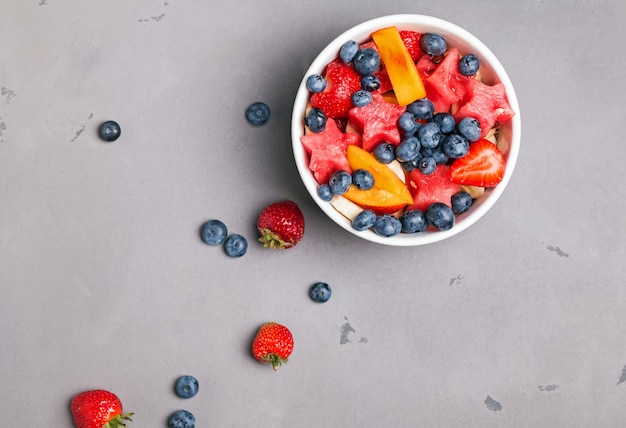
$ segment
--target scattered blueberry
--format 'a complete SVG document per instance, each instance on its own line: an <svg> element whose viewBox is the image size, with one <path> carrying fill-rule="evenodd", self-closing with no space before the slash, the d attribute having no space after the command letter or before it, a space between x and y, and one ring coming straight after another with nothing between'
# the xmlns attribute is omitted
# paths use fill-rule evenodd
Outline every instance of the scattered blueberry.
<svg viewBox="0 0 626 428"><path fill-rule="evenodd" d="M268 105L262 102L255 102L246 109L246 117L249 122L250 123L255 126L260 126L265 124L269 121L270 115L270 109Z"/></svg>
<svg viewBox="0 0 626 428"><path fill-rule="evenodd" d="M456 134L452 134L447 136L443 144L443 152L450 158L456 159L464 156L468 153L469 149L469 142L466 138L461 135Z"/></svg>
<svg viewBox="0 0 626 428"><path fill-rule="evenodd" d="M403 131L404 135L413 135L416 131L418 127L418 121L417 123L413 114L407 111L401 114L397 122L399 129Z"/></svg>
<svg viewBox="0 0 626 428"><path fill-rule="evenodd" d="M312 108L307 113L305 117L305 124L312 132L317 133L322 132L325 128L327 120L326 116L321 109L317 108Z"/></svg>
<svg viewBox="0 0 626 428"><path fill-rule="evenodd" d="M329 180L329 186L333 194L338 195L343 195L347 191L349 187L352 182L352 178L351 174L344 170L338 170L332 174Z"/></svg>
<svg viewBox="0 0 626 428"><path fill-rule="evenodd" d="M354 57L353 60L354 67L357 72L364 76L373 74L375 72L379 69L380 61L380 57L378 53L375 49L371 48L365 48L358 51Z"/></svg>
<svg viewBox="0 0 626 428"><path fill-rule="evenodd" d="M331 296L332 292L331 287L327 283L323 282L317 282L311 287L310 292L310 296L312 300L319 303L323 303L329 300Z"/></svg>
<svg viewBox="0 0 626 428"><path fill-rule="evenodd" d="M410 137L403 139L400 143L395 149L396 157L400 162L405 162L409 161L413 159L419 154L420 148L420 142L418 138L411 135Z"/></svg>
<svg viewBox="0 0 626 428"><path fill-rule="evenodd" d="M353 40L348 40L340 49L339 54L342 61L347 64L353 60L357 53L359 49L359 44Z"/></svg>
<svg viewBox="0 0 626 428"><path fill-rule="evenodd" d="M447 44L444 38L440 34L436 33L427 33L422 36L421 41L421 46L423 51L430 55L435 56L443 55L447 49Z"/></svg>
<svg viewBox="0 0 626 428"><path fill-rule="evenodd" d="M444 203L440 202L436 202L429 205L425 212L425 217L428 224L438 229L443 231L451 229L454 226L455 216L452 210L449 206Z"/></svg>
<svg viewBox="0 0 626 428"><path fill-rule="evenodd" d="M117 140L121 134L121 130L120 126L117 122L109 120L105 122L100 125L99 132L99 137L103 140L108 142L112 142Z"/></svg>
<svg viewBox="0 0 626 428"><path fill-rule="evenodd" d="M407 210L401 215L400 220L402 227L401 231L405 233L414 233L421 232L427 229L428 225L426 221L424 213L420 210Z"/></svg>
<svg viewBox="0 0 626 428"><path fill-rule="evenodd" d="M362 89L358 90L352 94L351 99L352 102L355 107L364 107L372 102L372 96L370 92L366 90Z"/></svg>
<svg viewBox="0 0 626 428"><path fill-rule="evenodd" d="M455 214L459 214L465 212L472 206L473 200L470 194L464 191L460 191L451 197L451 206L452 210Z"/></svg>
<svg viewBox="0 0 626 428"><path fill-rule="evenodd" d="M309 91L313 93L318 93L322 92L326 88L327 84L326 80L319 74L312 74L307 78L306 82L306 86Z"/></svg>
<svg viewBox="0 0 626 428"><path fill-rule="evenodd" d="M227 255L231 257L241 257L246 253L248 246L247 240L242 236L238 234L232 234L225 239L224 245L224 249Z"/></svg>
<svg viewBox="0 0 626 428"><path fill-rule="evenodd" d="M437 164L435 159L432 157L422 157L417 163L418 168L422 174L427 175L434 173L436 169Z"/></svg>
<svg viewBox="0 0 626 428"><path fill-rule="evenodd" d="M481 127L479 121L473 117L468 116L461 119L457 125L457 129L458 133L465 137L469 142L473 142L477 141L480 137L481 133Z"/></svg>
<svg viewBox="0 0 626 428"><path fill-rule="evenodd" d="M434 115L432 121L438 124L442 133L447 134L451 132L455 129L456 123L453 115L447 112L439 112Z"/></svg>
<svg viewBox="0 0 626 428"><path fill-rule="evenodd" d="M395 154L395 150L394 146L386 142L384 142L377 145L372 152L375 157L380 163L387 164L391 162L395 159L396 155Z"/></svg>
<svg viewBox="0 0 626 428"><path fill-rule="evenodd" d="M419 127L417 133L420 143L422 147L431 148L435 148L439 143L442 136L439 126L434 122L431 121L426 123Z"/></svg>
<svg viewBox="0 0 626 428"><path fill-rule="evenodd" d="M366 209L357 214L352 221L352 226L355 230L360 231L366 230L372 227L376 221L376 214L372 210Z"/></svg>
<svg viewBox="0 0 626 428"><path fill-rule="evenodd" d="M362 76L360 83L361 83L361 88L365 90L370 92L375 91L379 89L381 85L380 79L376 76L372 75Z"/></svg>
<svg viewBox="0 0 626 428"><path fill-rule="evenodd" d="M324 183L319 186L317 190L318 195L323 201L327 202L331 200L333 196L333 193L329 185Z"/></svg>
<svg viewBox="0 0 626 428"><path fill-rule="evenodd" d="M407 111L414 115L415 119L422 120L428 120L432 118L434 113L434 106L432 102L427 98L423 98L415 101L407 105Z"/></svg>
<svg viewBox="0 0 626 428"><path fill-rule="evenodd" d="M479 58L472 54L465 55L459 60L458 67L460 73L465 76L471 76L477 73L479 68L480 64Z"/></svg>
<svg viewBox="0 0 626 428"><path fill-rule="evenodd" d="M374 178L372 174L367 170L363 169L359 169L354 171L352 175L352 184L360 190L367 190L371 189L374 185Z"/></svg>
<svg viewBox="0 0 626 428"><path fill-rule="evenodd" d="M215 219L206 222L202 225L200 230L201 238L206 244L211 245L218 245L222 244L225 240L227 236L228 231L226 225L222 221Z"/></svg>
<svg viewBox="0 0 626 428"><path fill-rule="evenodd" d="M378 217L372 227L373 231L377 234L384 237L391 237L401 232L402 226L400 220L388 214L385 214Z"/></svg>
<svg viewBox="0 0 626 428"><path fill-rule="evenodd" d="M168 422L168 428L195 428L195 418L193 414L188 411L184 410L178 410L170 415Z"/></svg>
<svg viewBox="0 0 626 428"><path fill-rule="evenodd" d="M185 375L178 378L175 384L175 391L178 396L182 398L190 398L196 395L198 391L199 387L199 383L195 377L189 375Z"/></svg>

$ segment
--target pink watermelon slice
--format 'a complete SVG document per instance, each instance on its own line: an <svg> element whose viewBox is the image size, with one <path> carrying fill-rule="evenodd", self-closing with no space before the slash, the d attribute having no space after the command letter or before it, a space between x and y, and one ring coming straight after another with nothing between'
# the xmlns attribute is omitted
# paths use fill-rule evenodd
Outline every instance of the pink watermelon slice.
<svg viewBox="0 0 626 428"><path fill-rule="evenodd" d="M337 170L342 169L351 172L350 166L347 160L346 153L347 147L352 144L356 145L360 145L361 141L360 135L355 133L342 133L334 120L328 120L325 129L319 133L313 133L307 134L301 137L301 142L305 150L309 156L309 168L319 184L327 183L331 175Z"/></svg>
<svg viewBox="0 0 626 428"><path fill-rule="evenodd" d="M414 199L414 203L406 208L407 210L416 209L423 211L431 204L435 202L442 202L451 207L451 196L460 191L461 185L450 182L449 173L450 167L442 164L437 166L435 172L427 175L423 174L417 169L407 173L407 185Z"/></svg>
<svg viewBox="0 0 626 428"><path fill-rule="evenodd" d="M458 48L449 49L444 58L426 80L425 84L427 92L427 97L434 103L436 112L446 112L450 110L450 106L462 100L465 95L468 82L471 78L461 74L458 69L458 63L461 58Z"/></svg>
<svg viewBox="0 0 626 428"><path fill-rule="evenodd" d="M395 146L399 144L401 139L397 124L398 118L406 111L406 107L391 103L386 102L380 92L372 92L372 102L364 107L353 107L349 112L349 120L358 130L362 132L362 148L371 152L380 142L387 142Z"/></svg>
<svg viewBox="0 0 626 428"><path fill-rule="evenodd" d="M459 109L454 116L457 122L464 117L470 116L478 120L481 126L481 138L485 137L496 124L503 125L514 116L515 112L511 108L506 97L505 89L503 84L499 83L490 86L475 79L470 79L466 86L466 94Z"/></svg>

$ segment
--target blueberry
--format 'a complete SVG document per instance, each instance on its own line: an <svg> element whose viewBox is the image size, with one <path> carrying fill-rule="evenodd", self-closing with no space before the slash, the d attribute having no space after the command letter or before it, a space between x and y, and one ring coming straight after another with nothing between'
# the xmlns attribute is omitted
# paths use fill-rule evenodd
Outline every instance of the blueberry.
<svg viewBox="0 0 626 428"><path fill-rule="evenodd" d="M429 120L433 117L434 111L434 106L432 102L427 98L423 98L412 102L406 107L408 112L412 113L416 119L421 120Z"/></svg>
<svg viewBox="0 0 626 428"><path fill-rule="evenodd" d="M350 40L345 42L340 49L339 55L341 60L346 64L352 61L356 55L359 49L359 45L355 40Z"/></svg>
<svg viewBox="0 0 626 428"><path fill-rule="evenodd" d="M418 169L419 169L422 174L427 175L434 173L436 169L437 164L436 161L433 157L422 157L417 164Z"/></svg>
<svg viewBox="0 0 626 428"><path fill-rule="evenodd" d="M378 53L375 49L371 48L365 48L358 51L353 59L354 69L359 73L364 76L373 74L375 72L379 69L380 61L380 57Z"/></svg>
<svg viewBox="0 0 626 428"><path fill-rule="evenodd" d="M461 135L456 134L452 134L447 137L443 143L443 152L450 158L456 159L465 156L469 150L469 142L466 138Z"/></svg>
<svg viewBox="0 0 626 428"><path fill-rule="evenodd" d="M327 120L326 116L321 109L317 108L312 108L307 113L305 117L305 124L311 131L315 133L319 133L323 131L325 127Z"/></svg>
<svg viewBox="0 0 626 428"><path fill-rule="evenodd" d="M354 230L361 231L366 230L372 227L376 221L376 214L372 210L366 209L357 214L352 221L352 226Z"/></svg>
<svg viewBox="0 0 626 428"><path fill-rule="evenodd" d="M417 133L420 143L422 147L431 148L435 148L439 143L442 136L439 126L434 122L431 121L424 124L418 129Z"/></svg>
<svg viewBox="0 0 626 428"><path fill-rule="evenodd" d="M262 102L255 102L246 109L246 117L249 123L255 126L259 126L264 125L269 121L270 115L270 109L268 105Z"/></svg>
<svg viewBox="0 0 626 428"><path fill-rule="evenodd" d="M446 164L450 158L443 152L443 145L448 137L442 136L439 144L434 148L426 148L422 147L421 154L425 157L430 157L434 158L437 164Z"/></svg>
<svg viewBox="0 0 626 428"><path fill-rule="evenodd" d="M447 44L444 38L440 34L436 33L427 33L422 36L421 41L421 46L423 51L430 55L435 56L443 55L447 49Z"/></svg>
<svg viewBox="0 0 626 428"><path fill-rule="evenodd" d="M404 212L400 218L400 220L402 227L401 231L405 233L414 233L421 232L427 229L428 224L427 223L423 211L419 210L408 210Z"/></svg>
<svg viewBox="0 0 626 428"><path fill-rule="evenodd" d="M470 194L464 191L460 191L451 197L451 207L453 212L457 214L462 213L466 211L472 206L473 200Z"/></svg>
<svg viewBox="0 0 626 428"><path fill-rule="evenodd" d="M399 145L395 148L396 158L401 162L405 162L409 161L413 159L419 154L420 148L420 142L417 137L411 136L401 141Z"/></svg>
<svg viewBox="0 0 626 428"><path fill-rule="evenodd" d="M402 169L406 172L410 172L416 169L418 166L422 158L422 154L420 152L415 158L409 161L403 162L401 162Z"/></svg>
<svg viewBox="0 0 626 428"><path fill-rule="evenodd" d="M119 138L121 134L121 130L120 126L117 122L113 121L106 121L100 125L99 132L99 136L103 141L111 142L115 141Z"/></svg>
<svg viewBox="0 0 626 428"><path fill-rule="evenodd" d="M333 196L333 192L328 184L322 184L318 187L317 192L318 196L324 201L327 202L331 200Z"/></svg>
<svg viewBox="0 0 626 428"><path fill-rule="evenodd" d="M386 142L384 142L377 145L372 152L375 157L380 163L387 164L391 162L395 159L396 155L395 154L395 150L394 146Z"/></svg>
<svg viewBox="0 0 626 428"><path fill-rule="evenodd" d="M332 292L331 288L327 283L323 282L316 282L311 288L309 293L312 300L319 303L323 303L329 300L331 296Z"/></svg>
<svg viewBox="0 0 626 428"><path fill-rule="evenodd" d="M428 224L442 231L451 229L453 227L455 219L455 215L450 207L444 203L440 202L436 202L429 205L425 212L425 217Z"/></svg>
<svg viewBox="0 0 626 428"><path fill-rule="evenodd" d="M219 220L214 219L206 222L202 225L200 230L201 238L206 244L211 245L218 245L222 244L225 240L227 236L228 231L226 226L223 222Z"/></svg>
<svg viewBox="0 0 626 428"><path fill-rule="evenodd" d="M170 415L168 422L168 428L195 428L195 418L193 414L188 411L184 410L178 410Z"/></svg>
<svg viewBox="0 0 626 428"><path fill-rule="evenodd" d="M312 74L307 78L306 82L306 86L309 91L313 93L320 93L326 88L327 84L326 80L321 75L317 74Z"/></svg>
<svg viewBox="0 0 626 428"><path fill-rule="evenodd" d="M468 116L461 119L457 125L457 129L458 133L465 137L469 142L473 142L477 141L480 137L481 133L481 128L480 124L478 120L472 117Z"/></svg>
<svg viewBox="0 0 626 428"><path fill-rule="evenodd" d="M446 134L451 133L455 129L456 123L454 118L451 113L445 112L439 112L434 115L432 121L438 124L442 133Z"/></svg>
<svg viewBox="0 0 626 428"><path fill-rule="evenodd" d="M329 180L329 186L333 194L338 195L343 195L347 191L349 187L352 182L352 178L351 174L344 170L338 170L332 174Z"/></svg>
<svg viewBox="0 0 626 428"><path fill-rule="evenodd" d="M224 249L227 255L231 257L241 257L246 253L248 246L247 240L242 236L238 234L232 234L225 239L224 245Z"/></svg>
<svg viewBox="0 0 626 428"><path fill-rule="evenodd" d="M356 107L364 107L372 102L372 96L370 92L362 89L354 92L351 97L352 104Z"/></svg>
<svg viewBox="0 0 626 428"><path fill-rule="evenodd" d="M369 75L367 76L363 76L360 81L361 85L361 88L365 90L370 92L375 91L379 89L381 85L380 79L377 77L373 75Z"/></svg>
<svg viewBox="0 0 626 428"><path fill-rule="evenodd" d="M373 231L377 234L384 237L391 237L401 232L402 226L400 220L388 214L385 214L378 217L372 227Z"/></svg>
<svg viewBox="0 0 626 428"><path fill-rule="evenodd" d="M472 54L465 55L459 60L458 67L460 73L465 76L471 76L477 73L479 68L480 64L479 58Z"/></svg>
<svg viewBox="0 0 626 428"><path fill-rule="evenodd" d="M352 184L360 190L367 190L371 189L374 185L374 178L372 174L367 170L363 169L359 169L354 171L352 175Z"/></svg>
<svg viewBox="0 0 626 428"><path fill-rule="evenodd" d="M199 383L195 377L189 375L185 375L178 378L175 384L175 391L178 396L182 398L190 398L196 395L198 391L199 387Z"/></svg>
<svg viewBox="0 0 626 428"><path fill-rule="evenodd" d="M418 121L417 123L413 114L407 111L401 114L398 120L397 124L399 129L403 131L404 135L413 135L418 127Z"/></svg>

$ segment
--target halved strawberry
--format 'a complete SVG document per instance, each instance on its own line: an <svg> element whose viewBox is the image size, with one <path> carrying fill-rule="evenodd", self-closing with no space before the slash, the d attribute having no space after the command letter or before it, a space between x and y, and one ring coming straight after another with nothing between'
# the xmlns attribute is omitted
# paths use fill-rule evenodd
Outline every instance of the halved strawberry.
<svg viewBox="0 0 626 428"><path fill-rule="evenodd" d="M450 167L450 181L463 185L468 185L486 187L493 187L502 181L505 171L505 160L504 156L497 146L490 141L485 139L480 139L470 145L467 155L454 161Z"/></svg>
<svg viewBox="0 0 626 428"><path fill-rule="evenodd" d="M324 77L327 82L327 86L323 92L313 94L311 97L311 105L322 110L328 118L344 118L348 116L348 111L352 106L351 95L361 88L360 77L357 72L338 59L328 64Z"/></svg>
<svg viewBox="0 0 626 428"><path fill-rule="evenodd" d="M423 54L421 47L421 33L415 31L407 30L398 31L407 49L413 60L413 61L417 62Z"/></svg>

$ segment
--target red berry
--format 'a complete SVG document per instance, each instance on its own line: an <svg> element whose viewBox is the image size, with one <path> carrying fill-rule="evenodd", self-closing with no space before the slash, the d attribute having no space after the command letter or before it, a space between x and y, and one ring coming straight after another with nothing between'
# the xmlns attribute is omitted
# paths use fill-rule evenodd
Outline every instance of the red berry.
<svg viewBox="0 0 626 428"><path fill-rule="evenodd" d="M471 144L468 153L463 157L455 160L450 167L450 180L455 183L459 184L486 187L493 187L500 183L503 178L505 171L505 161L504 156L497 146L490 141L485 139L481 139Z"/></svg>
<svg viewBox="0 0 626 428"><path fill-rule="evenodd" d="M311 103L312 107L321 109L328 118L344 118L348 116L348 111L352 106L351 95L361 87L359 74L349 66L338 60L328 63L325 76L327 83L326 89L320 93L316 93L311 96Z"/></svg>
<svg viewBox="0 0 626 428"><path fill-rule="evenodd" d="M269 322L262 325L258 331L252 343L252 353L257 360L263 363L271 363L274 370L280 365L287 362L289 357L293 350L294 342L292 334L286 326L273 322Z"/></svg>
<svg viewBox="0 0 626 428"><path fill-rule="evenodd" d="M104 390L91 390L80 393L73 398L70 405L72 415L77 428L101 428L104 426L111 428L123 427L126 420L130 421L133 413L122 414L122 404L119 398L111 392Z"/></svg>
<svg viewBox="0 0 626 428"><path fill-rule="evenodd" d="M287 249L296 245L302 238L304 234L304 218L300 209L296 203L288 200L273 203L264 208L257 220L257 228L260 236L259 240L266 248L279 249Z"/></svg>

